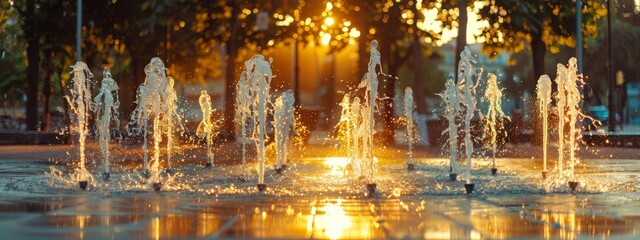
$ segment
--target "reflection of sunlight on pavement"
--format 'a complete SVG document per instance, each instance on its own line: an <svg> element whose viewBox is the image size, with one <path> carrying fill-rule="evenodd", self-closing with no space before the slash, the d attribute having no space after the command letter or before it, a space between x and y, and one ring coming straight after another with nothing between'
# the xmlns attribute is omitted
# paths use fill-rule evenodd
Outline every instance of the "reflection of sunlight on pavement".
<svg viewBox="0 0 640 240"><path fill-rule="evenodd" d="M326 157L324 161L324 165L331 168L331 170L330 174L334 175L338 175L343 173L344 168L346 167L349 162L348 158L342 157Z"/></svg>
<svg viewBox="0 0 640 240"><path fill-rule="evenodd" d="M317 215L318 212L316 206L312 206L311 213L308 217L307 226L307 236L314 233L314 229L319 230L327 237L330 239L338 239L342 237L344 233L344 231L348 229L352 226L350 217L346 215L346 214L341 205L343 201L339 199L336 203L327 203L322 209L325 215Z"/></svg>
<svg viewBox="0 0 640 240"><path fill-rule="evenodd" d="M344 230L351 227L351 222L349 217L345 213L341 206L341 202L340 200L335 204L329 203L322 209L325 211L325 215L323 217L323 221L320 227L325 229L325 234L331 239L337 239L341 237Z"/></svg>

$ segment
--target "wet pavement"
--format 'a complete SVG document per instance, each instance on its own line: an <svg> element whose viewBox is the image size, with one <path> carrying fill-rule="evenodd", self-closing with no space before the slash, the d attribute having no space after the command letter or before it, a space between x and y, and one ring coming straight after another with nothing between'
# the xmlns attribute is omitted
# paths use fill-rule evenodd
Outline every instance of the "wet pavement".
<svg viewBox="0 0 640 240"><path fill-rule="evenodd" d="M461 181L448 181L447 160L426 152L417 152L417 169L411 172L406 171L402 149L389 148L382 152L377 176L378 190L376 196L367 196L363 182L345 175L346 159L339 157L339 153L327 147L309 146L282 176L271 169L267 171L267 193L257 193L254 178L244 182L236 178L240 167L232 154L220 154L218 165L213 169L205 169L197 149L185 147L183 156L195 156L187 159L180 158L173 166L179 174L166 180L162 191L156 193L137 174L138 160L116 160L111 182L96 179L87 191L81 191L73 181L65 182L64 178L72 171L73 150L67 146L52 147L48 150L10 146L0 148L0 231L3 237L30 239L71 238L103 239L108 238L296 238L343 239L392 238L461 239L528 238L637 239L640 225L640 163L634 155L623 156L614 148L605 148L586 153L576 171L580 184L576 193L570 194L563 179L542 180L540 176L541 162L538 158L520 158L522 150L504 154L498 160L498 176L489 175L490 160L475 158L472 172L476 190L472 195L465 195ZM51 166L61 172L60 180L51 173Z"/></svg>

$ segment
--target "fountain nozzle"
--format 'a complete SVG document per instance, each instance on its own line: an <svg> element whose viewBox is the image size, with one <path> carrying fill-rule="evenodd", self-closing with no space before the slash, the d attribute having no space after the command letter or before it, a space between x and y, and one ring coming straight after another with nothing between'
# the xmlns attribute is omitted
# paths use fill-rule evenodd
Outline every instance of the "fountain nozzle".
<svg viewBox="0 0 640 240"><path fill-rule="evenodd" d="M369 183L365 186L367 187L368 196L374 196L376 192L376 190L377 184L375 183Z"/></svg>
<svg viewBox="0 0 640 240"><path fill-rule="evenodd" d="M267 186L266 184L257 184L257 188L259 192L264 192L266 190Z"/></svg>
<svg viewBox="0 0 640 240"><path fill-rule="evenodd" d="M474 183L470 183L468 184L464 184L465 189L467 194L471 194L473 192L475 185Z"/></svg>
<svg viewBox="0 0 640 240"><path fill-rule="evenodd" d="M209 168L213 166L212 163L208 162L205 164L205 167Z"/></svg>
<svg viewBox="0 0 640 240"><path fill-rule="evenodd" d="M568 185L571 191L571 193L574 193L575 190L578 185L578 182L576 181L570 181L569 180Z"/></svg>
<svg viewBox="0 0 640 240"><path fill-rule="evenodd" d="M415 164L413 163L408 163L407 166L407 170L411 171L415 170Z"/></svg>
<svg viewBox="0 0 640 240"><path fill-rule="evenodd" d="M109 181L110 177L110 173L108 172L104 172L103 171L102 176L104 180L105 181Z"/></svg>
<svg viewBox="0 0 640 240"><path fill-rule="evenodd" d="M282 174L282 173L284 169L284 167L276 167L275 169L277 174Z"/></svg>
<svg viewBox="0 0 640 240"><path fill-rule="evenodd" d="M86 190L86 189L88 185L88 181L86 180L82 180L84 181L79 181L79 186L82 190Z"/></svg>
<svg viewBox="0 0 640 240"><path fill-rule="evenodd" d="M542 171L542 175L543 179L546 179L547 177L548 171L544 170L546 171Z"/></svg>
<svg viewBox="0 0 640 240"><path fill-rule="evenodd" d="M159 192L161 189L162 183L160 182L155 182L157 183L153 183L153 187L156 192Z"/></svg>
<svg viewBox="0 0 640 240"><path fill-rule="evenodd" d="M456 181L457 179L457 173L449 173L450 180L452 181Z"/></svg>
<svg viewBox="0 0 640 240"><path fill-rule="evenodd" d="M497 173L497 168L491 168L491 175L495 176Z"/></svg>

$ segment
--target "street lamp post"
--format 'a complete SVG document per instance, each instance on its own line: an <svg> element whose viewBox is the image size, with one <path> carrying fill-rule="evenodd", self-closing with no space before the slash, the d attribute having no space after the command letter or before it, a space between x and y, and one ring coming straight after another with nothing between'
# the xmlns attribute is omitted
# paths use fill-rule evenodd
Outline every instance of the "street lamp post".
<svg viewBox="0 0 640 240"><path fill-rule="evenodd" d="M81 38L82 34L82 6L83 1L81 0L77 0L77 10L76 39L76 54L77 52L76 60L81 62L82 58Z"/></svg>
<svg viewBox="0 0 640 240"><path fill-rule="evenodd" d="M609 113L608 122L608 132L615 132L615 117L614 112L615 114L614 99L614 90L615 88L612 73L612 64L613 66L611 43L612 43L611 36L611 17L612 17L610 4L611 0L607 0L606 4L607 12L607 56L608 61L607 66L607 77L609 89L608 92L608 109Z"/></svg>

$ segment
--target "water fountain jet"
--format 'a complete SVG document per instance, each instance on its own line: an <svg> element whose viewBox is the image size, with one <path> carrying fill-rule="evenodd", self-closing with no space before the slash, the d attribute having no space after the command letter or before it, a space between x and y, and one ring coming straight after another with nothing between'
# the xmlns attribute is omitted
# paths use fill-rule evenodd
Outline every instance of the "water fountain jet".
<svg viewBox="0 0 640 240"><path fill-rule="evenodd" d="M457 174L453 168L457 168L458 136L458 126L456 122L459 115L460 107L458 99L459 99L460 92L458 87L455 83L453 74L450 74L445 84L445 88L444 92L438 94L443 100L445 107L443 114L448 121L447 130L443 134L447 132L449 137L447 142L449 143L449 177L451 181L457 180Z"/></svg>
<svg viewBox="0 0 640 240"><path fill-rule="evenodd" d="M213 140L213 135L214 125L211 120L212 114L212 104L210 95L208 94L206 90L202 90L199 98L199 102L203 116L201 121L197 128L196 135L200 138L205 138L206 144L207 158L206 167L213 167L214 163L214 155L211 149L211 147Z"/></svg>
<svg viewBox="0 0 640 240"><path fill-rule="evenodd" d="M474 186L471 179L472 177L471 167L472 163L471 161L473 150L473 143L471 139L471 120L475 114L476 106L475 90L477 86L473 80L473 65L476 61L469 48L465 45L464 51L460 52L461 59L459 63L460 68L459 71L459 81L458 85L462 86L463 92L462 96L463 98L462 105L464 106L465 114L464 122L465 140L465 146L467 161L466 183L465 186L467 193L472 193ZM482 75L482 68L477 75L478 77Z"/></svg>
<svg viewBox="0 0 640 240"><path fill-rule="evenodd" d="M273 77L272 71L270 65L272 60L266 61L263 55L256 55L245 62L245 70L243 73L247 80L247 86L253 99L250 108L251 109L250 116L254 125L253 133L252 135L257 147L258 179L257 187L259 191L263 191L266 189L266 185L264 181L265 167L265 155L266 127L267 121L266 116L270 102L270 84Z"/></svg>
<svg viewBox="0 0 640 240"><path fill-rule="evenodd" d="M88 67L84 62L78 62L72 66L72 80L70 92L70 96L64 96L73 114L72 118L74 125L74 131L78 133L79 137L79 149L80 161L77 169L75 175L81 189L85 190L88 186L88 182L92 177L85 167L85 143L88 132L88 117L92 107L91 88L93 76Z"/></svg>
<svg viewBox="0 0 640 240"><path fill-rule="evenodd" d="M546 180L548 171L547 168L547 155L548 133L548 108L551 101L551 81L548 75L543 75L538 79L537 90L537 95L539 108L543 122L543 167L542 176Z"/></svg>
<svg viewBox="0 0 640 240"><path fill-rule="evenodd" d="M502 89L499 88L497 82L497 77L493 74L489 72L488 77L487 86L482 100L489 103L488 111L485 117L485 134L489 135L492 152L492 163L491 174L495 176L497 172L496 163L496 156L495 158L497 143L497 138L498 132L503 130L504 119L507 118L502 110Z"/></svg>
<svg viewBox="0 0 640 240"><path fill-rule="evenodd" d="M275 131L276 155L276 172L280 175L286 167L288 152L288 148L290 140L289 132L294 125L295 118L294 113L294 97L292 91L288 90L283 93L276 101L274 105L274 119L273 123Z"/></svg>
<svg viewBox="0 0 640 240"><path fill-rule="evenodd" d="M99 118L96 119L96 123L98 130L100 149L103 157L102 166L103 171L102 176L105 181L109 180L111 175L109 170L110 160L110 152L109 145L111 133L110 129L112 125L119 129L119 112L118 110L120 103L118 99L118 88L117 84L113 79L108 67L103 70L103 79L101 83L101 87L99 92L94 99L95 106L94 111Z"/></svg>
<svg viewBox="0 0 640 240"><path fill-rule="evenodd" d="M371 191L375 192L376 185L374 177L376 169L376 160L373 155L374 154L373 147L373 138L375 130L374 111L375 113L378 85L378 74L375 69L381 65L381 57L380 53L377 49L378 43L375 39L370 43L370 60L368 66L367 71L358 87L365 90L365 100L362 106L363 121L363 125L366 129L363 135L363 152L365 153L362 157L367 160L365 168L367 170L368 178L367 188L371 193Z"/></svg>
<svg viewBox="0 0 640 240"><path fill-rule="evenodd" d="M414 133L415 123L414 125L415 107L413 97L412 88L408 87L403 91L405 92L404 99L404 111L406 123L406 135L408 147L407 170L412 171L415 169L415 165L413 162L413 145Z"/></svg>

